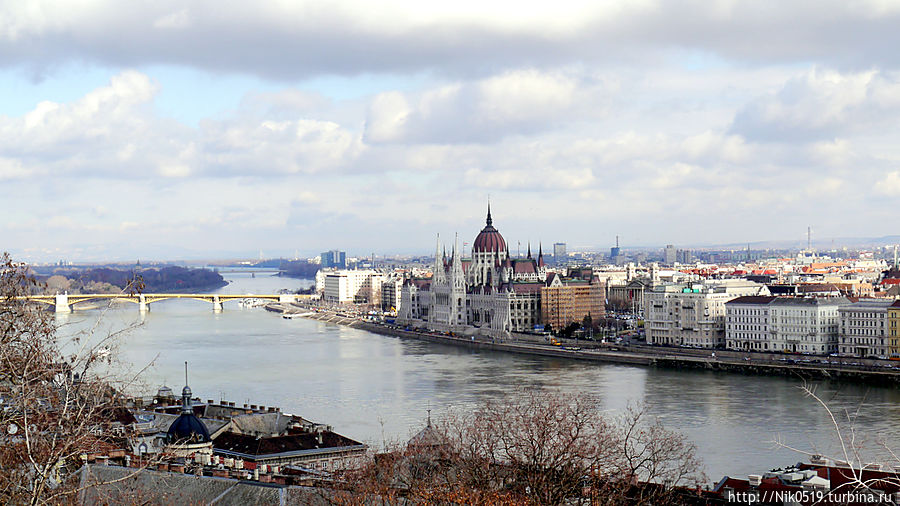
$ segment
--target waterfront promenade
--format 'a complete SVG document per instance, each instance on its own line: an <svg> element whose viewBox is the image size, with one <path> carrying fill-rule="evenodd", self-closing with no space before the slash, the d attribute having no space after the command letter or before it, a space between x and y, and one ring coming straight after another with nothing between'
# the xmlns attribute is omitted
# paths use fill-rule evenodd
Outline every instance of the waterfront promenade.
<svg viewBox="0 0 900 506"><path fill-rule="evenodd" d="M614 345L581 340L568 340L560 345L549 344L542 335L513 334L510 339L503 340L474 336L460 336L379 323L321 308L276 303L268 305L267 309L292 317L300 317L357 328L379 334L464 347L469 349L523 354L577 360L630 365L683 369L700 369L745 374L780 375L812 380L833 379L889 385L900 385L900 362L885 360L826 357L806 355L744 352L668 347Z"/></svg>

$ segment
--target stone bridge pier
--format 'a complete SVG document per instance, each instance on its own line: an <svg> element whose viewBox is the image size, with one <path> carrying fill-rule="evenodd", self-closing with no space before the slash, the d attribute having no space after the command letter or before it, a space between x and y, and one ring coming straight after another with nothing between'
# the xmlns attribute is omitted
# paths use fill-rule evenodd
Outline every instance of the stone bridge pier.
<svg viewBox="0 0 900 506"><path fill-rule="evenodd" d="M213 296L213 311L216 312L221 312L223 309L223 305L218 295Z"/></svg>
<svg viewBox="0 0 900 506"><path fill-rule="evenodd" d="M55 313L71 313L72 310L68 302L68 295L66 291L63 295L58 293L55 296Z"/></svg>
<svg viewBox="0 0 900 506"><path fill-rule="evenodd" d="M140 294L139 297L139 311L143 313L144 312L146 312L150 310L150 306L146 301L144 294Z"/></svg>

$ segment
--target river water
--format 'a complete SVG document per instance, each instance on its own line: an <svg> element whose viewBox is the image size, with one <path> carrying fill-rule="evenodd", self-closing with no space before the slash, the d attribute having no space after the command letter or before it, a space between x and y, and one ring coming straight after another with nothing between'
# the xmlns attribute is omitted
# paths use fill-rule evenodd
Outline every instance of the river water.
<svg viewBox="0 0 900 506"><path fill-rule="evenodd" d="M92 339L135 325L118 339L118 354L129 375L142 371L139 384L131 387L149 394L164 384L179 392L184 382L184 361L190 362L190 387L201 398L281 407L284 411L333 426L337 432L380 448L385 441L403 441L423 426L428 408L437 416L448 409L467 409L486 397L500 397L520 387L551 387L600 397L605 410L615 414L631 404L642 403L669 428L680 430L697 445L710 481L726 474L739 477L807 459L803 455L772 445L776 439L801 450L840 456L829 414L801 391L802 382L795 379L611 365L489 352L474 352L450 346L395 338L300 318L288 320L261 308L240 308L235 301L226 303L224 311L215 314L207 301L173 300L156 303L142 316L132 304L104 311L81 311L57 317L63 334L94 328ZM900 449L900 393L896 388L873 387L837 382L821 382L816 385L818 395L829 402L845 429L851 428L846 415L851 415L857 438L874 458L885 458L881 445ZM237 273L224 275L230 283L217 293L276 293L280 288L297 289L313 282L261 274Z"/></svg>

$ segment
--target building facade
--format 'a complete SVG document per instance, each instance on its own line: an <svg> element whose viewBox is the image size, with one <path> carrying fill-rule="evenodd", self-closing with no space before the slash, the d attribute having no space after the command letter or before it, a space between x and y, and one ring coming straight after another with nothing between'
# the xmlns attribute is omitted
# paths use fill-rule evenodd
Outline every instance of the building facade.
<svg viewBox="0 0 900 506"><path fill-rule="evenodd" d="M674 245L669 244L665 247L664 254L664 263L669 266L675 265L677 258L677 251Z"/></svg>
<svg viewBox="0 0 900 506"><path fill-rule="evenodd" d="M875 356L886 357L892 354L888 318L888 309L894 302L893 300L875 299L860 299L858 302L843 306L839 309L840 326L839 347L839 353L864 357Z"/></svg>
<svg viewBox="0 0 900 506"><path fill-rule="evenodd" d="M894 302L887 310L888 316L889 354L890 359L900 357L900 300Z"/></svg>
<svg viewBox="0 0 900 506"><path fill-rule="evenodd" d="M320 260L321 267L326 268L347 269L346 256L345 251L335 250L325 252L321 253Z"/></svg>
<svg viewBox="0 0 900 506"><path fill-rule="evenodd" d="M709 348L724 347L726 343L725 334L726 302L744 295L769 295L766 286L744 280L724 280L726 281L686 284L664 284L655 286L645 293L645 327L647 344Z"/></svg>
<svg viewBox="0 0 900 506"><path fill-rule="evenodd" d="M554 243L553 247L554 263L557 265L564 265L568 262L567 251L567 247L566 243Z"/></svg>
<svg viewBox="0 0 900 506"><path fill-rule="evenodd" d="M551 274L548 286L542 287L540 300L541 306L541 321L545 327L549 324L554 329L559 330L574 322L581 324L588 315L594 322L605 316L605 287L593 276L588 280L571 278L567 279Z"/></svg>
<svg viewBox="0 0 900 506"><path fill-rule="evenodd" d="M344 304L348 303L381 305L381 293L383 281L383 275L375 270L367 269L365 270L339 270L327 273L324 277L324 291L323 298L325 302L336 304Z"/></svg>
<svg viewBox="0 0 900 506"><path fill-rule="evenodd" d="M395 311L400 307L401 289L403 284L402 280L395 277L383 281L381 293L382 294L381 307L382 311Z"/></svg>
<svg viewBox="0 0 900 506"><path fill-rule="evenodd" d="M540 296L547 277L547 269L540 248L536 259L532 257L530 244L526 258L511 259L505 240L493 224L489 207L485 225L473 243L471 258L463 259L456 240L449 256L438 246L436 250L432 277L428 279L408 279L402 287L397 321L402 324L446 332L481 334L500 337L512 332L532 331L540 322Z"/></svg>
<svg viewBox="0 0 900 506"><path fill-rule="evenodd" d="M840 323L839 309L851 303L848 299L841 297L826 298L814 297L779 297L753 296L737 298L726 303L726 347L733 350L750 351L768 351L815 354L827 354L837 352Z"/></svg>

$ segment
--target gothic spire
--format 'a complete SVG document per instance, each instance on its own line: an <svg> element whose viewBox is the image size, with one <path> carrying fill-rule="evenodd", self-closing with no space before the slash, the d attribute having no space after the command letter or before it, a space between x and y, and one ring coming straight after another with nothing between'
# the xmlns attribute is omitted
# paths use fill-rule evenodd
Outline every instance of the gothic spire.
<svg viewBox="0 0 900 506"><path fill-rule="evenodd" d="M437 238L435 257L433 271L433 276L432 278L433 282L442 282L445 278L445 272L444 255L442 255L441 248L440 236L438 233Z"/></svg>
<svg viewBox="0 0 900 506"><path fill-rule="evenodd" d="M492 219L491 215L490 202L488 200L487 210L486 226L492 226Z"/></svg>
<svg viewBox="0 0 900 506"><path fill-rule="evenodd" d="M530 245L530 241L528 241L527 258L530 259L532 258L532 255Z"/></svg>

